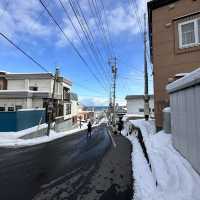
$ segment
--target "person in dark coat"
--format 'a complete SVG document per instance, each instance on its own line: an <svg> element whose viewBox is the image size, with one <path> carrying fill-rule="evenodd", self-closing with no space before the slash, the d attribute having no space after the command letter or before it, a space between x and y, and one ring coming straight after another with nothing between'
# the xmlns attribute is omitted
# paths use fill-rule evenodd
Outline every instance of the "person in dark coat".
<svg viewBox="0 0 200 200"><path fill-rule="evenodd" d="M123 121L120 119L118 123L118 130L121 135L121 132L123 128Z"/></svg>
<svg viewBox="0 0 200 200"><path fill-rule="evenodd" d="M90 121L89 121L87 125L88 128L87 133L87 137L91 137L92 127L92 125Z"/></svg>

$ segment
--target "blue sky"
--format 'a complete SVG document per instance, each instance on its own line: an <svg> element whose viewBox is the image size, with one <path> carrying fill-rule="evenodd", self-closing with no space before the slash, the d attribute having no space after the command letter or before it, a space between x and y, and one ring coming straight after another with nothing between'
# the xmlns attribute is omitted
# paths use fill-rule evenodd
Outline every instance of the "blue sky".
<svg viewBox="0 0 200 200"><path fill-rule="evenodd" d="M89 5L92 0L80 0L78 1L84 13L91 31L94 37L95 45L100 51L102 56L101 61L101 67L97 64L91 63L91 58L83 47L58 0L43 0L68 37L73 43L90 66L98 80L102 80L100 85L84 64L56 26L51 20L38 0L31 0L27 1L21 0L16 1L8 0L0 1L0 32L6 35L27 52L30 54L49 71L54 72L56 64L59 66L64 76L73 82L73 92L77 93L81 102L88 105L104 105L108 104L109 92L108 76L112 75L107 64L109 55L103 44L103 37L102 33L97 26L98 20L93 14ZM117 89L117 101L120 105L125 103L124 99L127 94L143 94L143 46L142 35L139 30L138 22L135 16L139 16L142 20L144 10L146 10L146 4L145 0L102 0L105 7L105 12L101 11L102 20L104 23L105 30L109 30L113 48L117 59L118 68ZM0 70L12 72L42 72L42 70L10 45L4 39L0 37ZM68 0L61 0L84 41L87 45L87 41L75 17ZM149 75L150 92L152 93L152 76ZM131 4L130 1L136 1L136 4ZM100 0L96 0L100 8ZM149 64L149 74L151 74L151 69ZM101 85L105 82L104 89ZM107 22L109 29L106 29ZM102 69L102 64L105 69Z"/></svg>

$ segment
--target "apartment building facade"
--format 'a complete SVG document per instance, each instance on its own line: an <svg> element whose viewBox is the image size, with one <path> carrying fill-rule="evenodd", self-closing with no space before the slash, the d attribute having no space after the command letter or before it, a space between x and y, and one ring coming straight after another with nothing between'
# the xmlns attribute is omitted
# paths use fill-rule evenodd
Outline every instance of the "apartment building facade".
<svg viewBox="0 0 200 200"><path fill-rule="evenodd" d="M200 1L196 0L153 0L148 3L148 9L149 31L149 37L151 60L153 64L154 76L154 86L155 108L156 125L158 129L162 128L162 112L163 108L169 105L169 96L166 90L166 85L171 81L172 81L177 74L187 73L192 71L200 66Z"/></svg>
<svg viewBox="0 0 200 200"><path fill-rule="evenodd" d="M16 73L0 72L0 112L14 112L20 109L26 109L43 108L47 109L49 100L52 97L54 81L53 75L50 73ZM71 91L72 82L59 75L58 79L55 84L54 107L55 118L62 118L62 122L63 121L67 120L71 122L78 114L78 98L76 94L72 94Z"/></svg>

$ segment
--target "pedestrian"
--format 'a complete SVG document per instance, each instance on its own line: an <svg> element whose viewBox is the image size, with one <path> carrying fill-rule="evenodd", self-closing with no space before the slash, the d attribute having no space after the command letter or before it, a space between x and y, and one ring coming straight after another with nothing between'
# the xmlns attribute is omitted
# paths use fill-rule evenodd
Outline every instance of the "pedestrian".
<svg viewBox="0 0 200 200"><path fill-rule="evenodd" d="M113 132L116 136L118 132L117 129L116 125L113 125Z"/></svg>
<svg viewBox="0 0 200 200"><path fill-rule="evenodd" d="M91 137L92 127L92 125L90 121L89 121L87 125L88 128L87 133L87 137Z"/></svg>
<svg viewBox="0 0 200 200"><path fill-rule="evenodd" d="M118 130L121 135L121 132L123 128L123 123L121 119L120 119L118 123Z"/></svg>

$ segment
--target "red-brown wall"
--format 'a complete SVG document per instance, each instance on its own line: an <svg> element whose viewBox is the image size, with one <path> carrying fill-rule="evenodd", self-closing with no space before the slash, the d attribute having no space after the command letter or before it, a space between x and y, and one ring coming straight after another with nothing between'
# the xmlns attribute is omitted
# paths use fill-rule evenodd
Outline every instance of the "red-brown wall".
<svg viewBox="0 0 200 200"><path fill-rule="evenodd" d="M182 50L179 49L178 44L178 34L177 24L185 20L199 16L200 14L196 14L191 16L191 14L200 12L200 0L180 0L175 2L153 10L152 13L152 38L154 74L154 85L155 105L155 109L156 125L158 128L162 127L162 109L169 104L169 97L167 93L165 88L168 83L168 78L173 77L175 74L189 72L199 67L200 67L200 46L193 48L189 48Z"/></svg>

